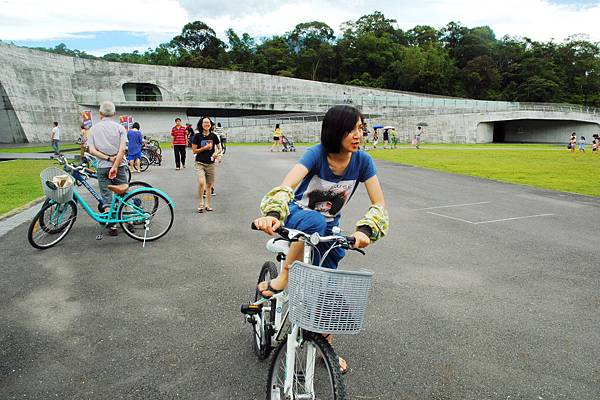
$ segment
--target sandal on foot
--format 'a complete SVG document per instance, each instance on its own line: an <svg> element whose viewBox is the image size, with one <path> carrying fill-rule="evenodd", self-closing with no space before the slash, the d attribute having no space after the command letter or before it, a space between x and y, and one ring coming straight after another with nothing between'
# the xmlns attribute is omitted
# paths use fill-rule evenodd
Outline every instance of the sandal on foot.
<svg viewBox="0 0 600 400"><path fill-rule="evenodd" d="M271 285L271 281L269 280L265 282L267 282L267 288L263 290L258 289L258 285L257 284L257 289L262 297L267 298L267 299L273 297L271 296L275 294L277 294L283 292L284 289L274 289ZM263 291L264 293L265 291L269 291L273 294L270 296L267 296L263 295Z"/></svg>
<svg viewBox="0 0 600 400"><path fill-rule="evenodd" d="M198 208L197 211L197 213L203 213L204 212L204 208Z"/></svg>
<svg viewBox="0 0 600 400"><path fill-rule="evenodd" d="M340 373L343 375L347 373L348 371L348 366L346 360L341 357L337 357L339 358L340 369ZM345 367L342 367L342 361L345 365Z"/></svg>
<svg viewBox="0 0 600 400"><path fill-rule="evenodd" d="M207 212L211 212L215 210L214 209L210 207L207 207L205 208Z"/></svg>

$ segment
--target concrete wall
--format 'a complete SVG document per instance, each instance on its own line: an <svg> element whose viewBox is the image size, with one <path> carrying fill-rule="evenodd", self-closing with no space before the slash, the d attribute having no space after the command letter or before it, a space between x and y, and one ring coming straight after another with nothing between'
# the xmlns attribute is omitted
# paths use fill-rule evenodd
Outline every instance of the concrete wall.
<svg viewBox="0 0 600 400"><path fill-rule="evenodd" d="M593 124L600 124L600 116L585 113L536 111L521 110L518 103L480 101L465 99L454 99L325 83L243 72L141 65L72 58L0 43L0 82L10 103L0 114L0 119L8 128L0 131L0 142L12 142L22 140L47 143L53 120L60 122L62 140L75 140L79 134L80 110L93 110L96 121L99 102L110 99L117 105L117 115L132 115L140 122L145 133L152 136L168 136L174 118L178 116L185 120L187 108L267 110L322 113L335 104L354 104L365 113L380 115L369 122L371 126L377 123L396 126L401 140L409 140L420 122L427 122L423 139L430 142L471 143L491 142L493 135L493 121L524 120L571 121L565 124L528 125L530 137L550 140L564 130L593 129ZM125 83L146 83L155 85L161 90L163 102L126 101L123 89ZM294 122L282 125L301 140L311 140L320 130L320 124ZM261 137L273 127L266 123L265 125L231 129L239 138ZM553 126L557 132L541 134ZM190 119L194 124L198 117Z"/></svg>

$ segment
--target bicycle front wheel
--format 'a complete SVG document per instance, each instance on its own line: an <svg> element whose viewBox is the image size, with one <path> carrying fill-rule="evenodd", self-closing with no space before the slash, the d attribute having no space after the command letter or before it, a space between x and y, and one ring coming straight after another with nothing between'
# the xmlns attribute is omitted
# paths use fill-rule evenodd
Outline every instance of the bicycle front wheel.
<svg viewBox="0 0 600 400"><path fill-rule="evenodd" d="M295 363L291 390L295 399L323 399L340 400L345 399L345 385L339 367L339 359L331 346L321 334L303 331L303 339L294 353ZM288 398L285 392L285 384L287 349L287 341L283 341L276 350L269 372L267 392L267 399L271 400Z"/></svg>
<svg viewBox="0 0 600 400"><path fill-rule="evenodd" d="M150 162L149 158L145 155L142 155L140 159L140 170L143 172L147 170L149 168Z"/></svg>
<svg viewBox="0 0 600 400"><path fill-rule="evenodd" d="M153 241L158 239L165 235L171 228L174 220L174 211L170 202L162 194L149 190L143 190L143 189L127 195L123 198L118 210L118 218L126 221L120 223L123 230L127 235L136 240L143 241Z"/></svg>
<svg viewBox="0 0 600 400"><path fill-rule="evenodd" d="M34 247L40 249L47 249L57 244L68 234L76 219L77 213L77 207L74 201L69 201L68 203L62 204L51 202L45 202L40 211L36 215L30 225L28 231L28 241Z"/></svg>
<svg viewBox="0 0 600 400"><path fill-rule="evenodd" d="M272 327L275 321L276 305L276 301L272 299L269 303L271 311L263 310L256 316L255 323L252 323L253 339L252 343L254 352L261 361L265 359L271 354L271 337ZM260 272L257 283L274 279L278 276L278 272L276 264L272 261L268 261L263 264ZM254 302L262 298L260 293L256 288Z"/></svg>

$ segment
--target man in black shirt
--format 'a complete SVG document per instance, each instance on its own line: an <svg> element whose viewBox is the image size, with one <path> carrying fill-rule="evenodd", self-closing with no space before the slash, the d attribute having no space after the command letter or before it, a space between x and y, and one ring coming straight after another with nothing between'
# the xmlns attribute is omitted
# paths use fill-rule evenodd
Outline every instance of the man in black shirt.
<svg viewBox="0 0 600 400"><path fill-rule="evenodd" d="M214 132L214 123L209 117L202 117L198 123L198 133L193 137L192 144L192 151L196 156L196 169L198 173L198 181L199 205L197 211L201 213L205 211L213 211L210 205L211 199L211 192L215 179L215 167L214 163L221 155L221 146L219 138ZM203 194L206 190L206 205L204 205Z"/></svg>

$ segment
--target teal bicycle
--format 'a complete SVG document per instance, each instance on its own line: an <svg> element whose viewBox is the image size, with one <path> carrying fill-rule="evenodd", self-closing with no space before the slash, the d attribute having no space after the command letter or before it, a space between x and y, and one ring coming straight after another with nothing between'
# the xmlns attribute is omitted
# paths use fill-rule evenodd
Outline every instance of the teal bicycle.
<svg viewBox="0 0 600 400"><path fill-rule="evenodd" d="M63 165L63 170L55 167L49 167L40 174L43 189L47 199L31 223L28 230L28 241L34 247L40 249L47 249L57 244L67 236L76 221L78 205L82 206L86 213L104 229L112 225L119 224L125 233L130 237L144 243L156 240L164 236L171 229L174 219L174 203L167 194L157 188L149 187L142 187L129 192L129 184L107 186L115 194L107 212L95 212L74 188L76 184L85 187L98 202L98 209L104 209L104 204L100 195L89 183L86 178L86 170L84 166L77 166L68 162L64 158L58 161ZM102 233L98 233L95 239L102 239Z"/></svg>

